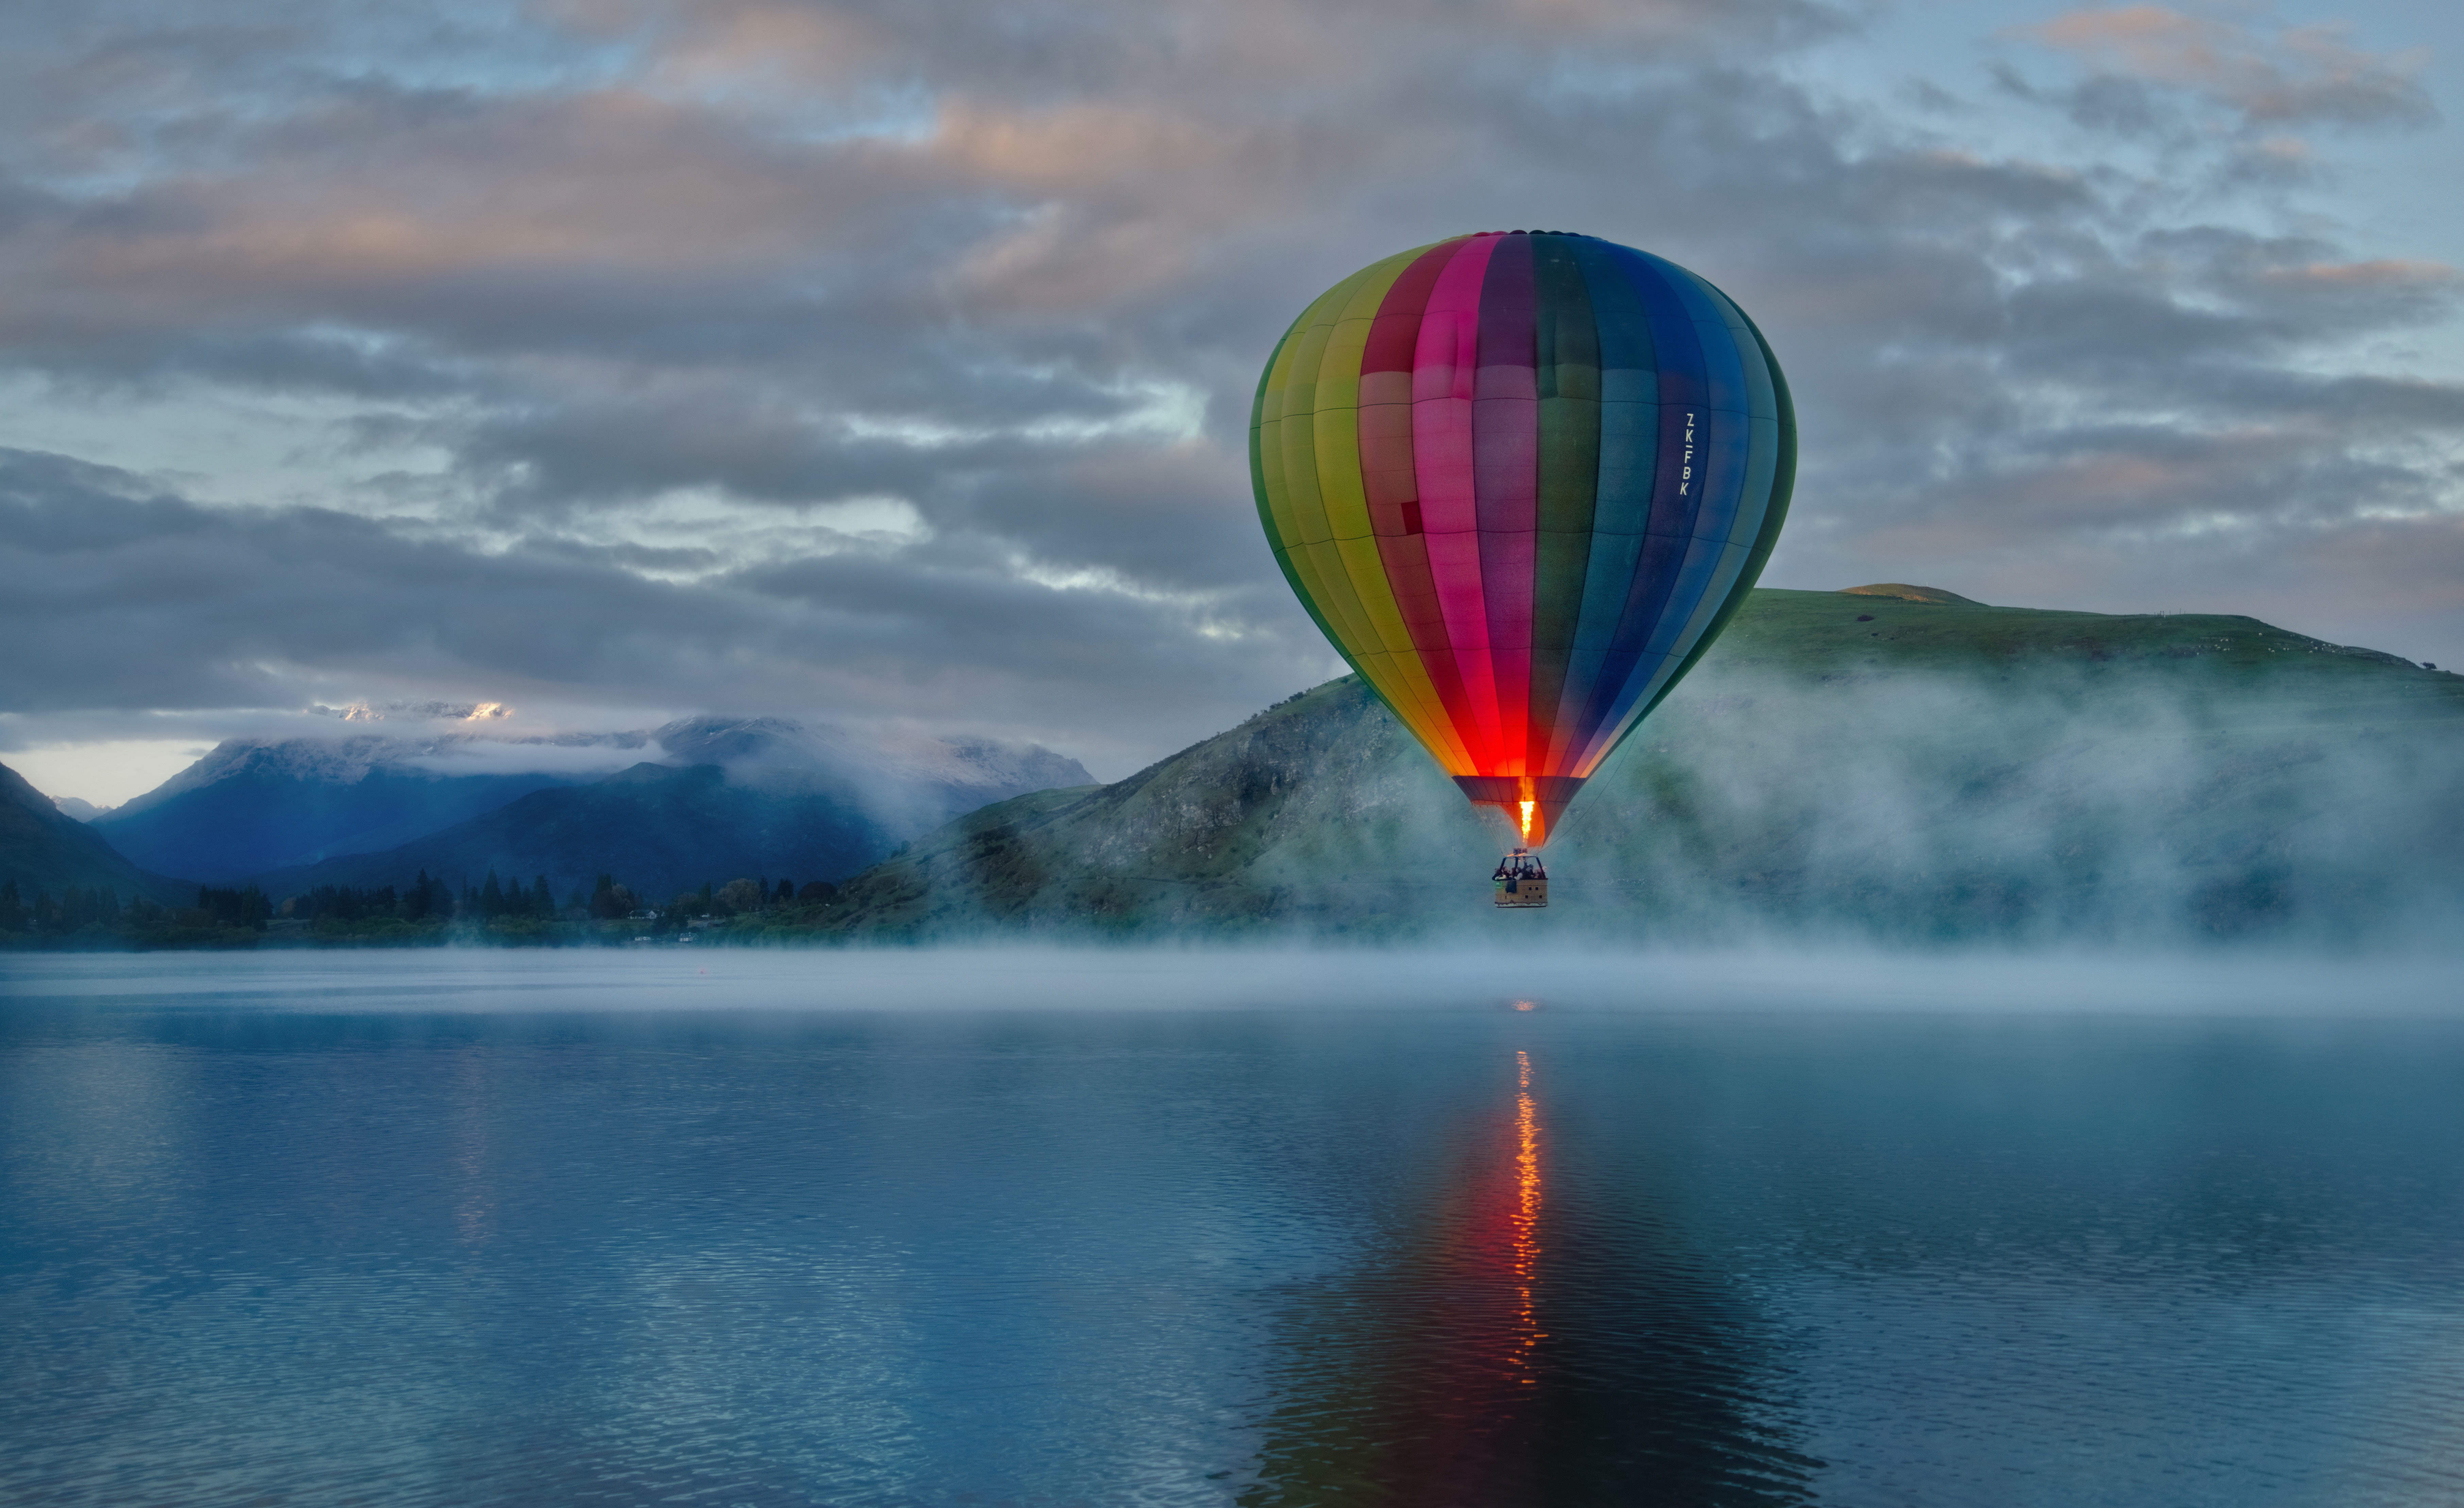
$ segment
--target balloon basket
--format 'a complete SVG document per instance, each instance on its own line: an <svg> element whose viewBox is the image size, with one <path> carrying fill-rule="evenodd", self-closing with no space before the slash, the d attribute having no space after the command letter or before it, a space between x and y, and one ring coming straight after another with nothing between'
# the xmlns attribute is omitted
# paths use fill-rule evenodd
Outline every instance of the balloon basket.
<svg viewBox="0 0 2464 1508"><path fill-rule="evenodd" d="M1545 908L1549 903L1549 877L1538 857L1525 849L1516 849L1503 860L1492 876L1494 906L1503 909Z"/></svg>

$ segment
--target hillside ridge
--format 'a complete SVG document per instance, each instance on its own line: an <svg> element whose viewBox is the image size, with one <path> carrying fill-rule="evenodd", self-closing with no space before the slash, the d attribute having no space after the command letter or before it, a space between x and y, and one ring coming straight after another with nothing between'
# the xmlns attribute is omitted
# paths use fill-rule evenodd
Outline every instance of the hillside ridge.
<svg viewBox="0 0 2464 1508"><path fill-rule="evenodd" d="M1353 676L1315 688L1111 786L1026 796L971 812L847 883L838 901L773 929L847 941L927 941L993 934L1157 937L1175 934L1733 936L1763 927L1916 939L2359 932L2400 910L2407 866L2464 898L2464 874L2423 845L2424 832L2464 831L2464 677L2234 615L2110 615L1836 592L1760 589L1688 683L1595 776L1548 853L1567 900L1545 917L1493 917L1482 879L1507 836L1476 813ZM2368 842L2337 840L2338 819L2370 829Z"/></svg>

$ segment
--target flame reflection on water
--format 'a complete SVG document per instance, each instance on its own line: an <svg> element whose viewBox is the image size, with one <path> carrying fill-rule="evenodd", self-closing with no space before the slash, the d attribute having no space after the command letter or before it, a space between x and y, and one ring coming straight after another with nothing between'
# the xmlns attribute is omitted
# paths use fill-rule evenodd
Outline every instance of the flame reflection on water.
<svg viewBox="0 0 2464 1508"><path fill-rule="evenodd" d="M1531 1066L1527 1050L1516 1050L1518 1072L1515 1168L1518 1203L1513 1221L1513 1270L1517 1284L1518 1309L1515 1359L1525 1386L1538 1382L1532 1368L1532 1352L1543 1336L1532 1297L1540 1253L1538 1226L1543 1198L1538 1114L1531 1089Z"/></svg>

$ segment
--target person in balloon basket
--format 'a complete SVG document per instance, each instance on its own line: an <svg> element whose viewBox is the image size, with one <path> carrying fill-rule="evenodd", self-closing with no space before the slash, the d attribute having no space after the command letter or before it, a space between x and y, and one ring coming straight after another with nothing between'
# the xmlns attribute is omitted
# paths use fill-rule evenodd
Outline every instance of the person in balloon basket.
<svg viewBox="0 0 2464 1508"><path fill-rule="evenodd" d="M1546 905L1547 878L1545 868L1537 856L1522 849L1503 858L1492 876L1498 905Z"/></svg>

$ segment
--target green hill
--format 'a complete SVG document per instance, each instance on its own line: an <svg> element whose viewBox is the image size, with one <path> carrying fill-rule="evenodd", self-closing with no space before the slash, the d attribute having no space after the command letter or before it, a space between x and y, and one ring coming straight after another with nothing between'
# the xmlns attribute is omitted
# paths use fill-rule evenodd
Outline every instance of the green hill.
<svg viewBox="0 0 2464 1508"><path fill-rule="evenodd" d="M2318 942L2400 936L2444 925L2464 895L2464 677L2229 615L2114 615L1989 607L1929 588L1887 585L1843 592L1758 590L1710 656L1585 788L1549 849L1555 902L1547 913L1495 913L1485 881L1506 834L1487 826L1353 677L1320 686L1115 785L1028 795L963 816L847 884L837 901L767 930L845 941L1275 935L1491 939L2143 941L2265 936Z"/></svg>

